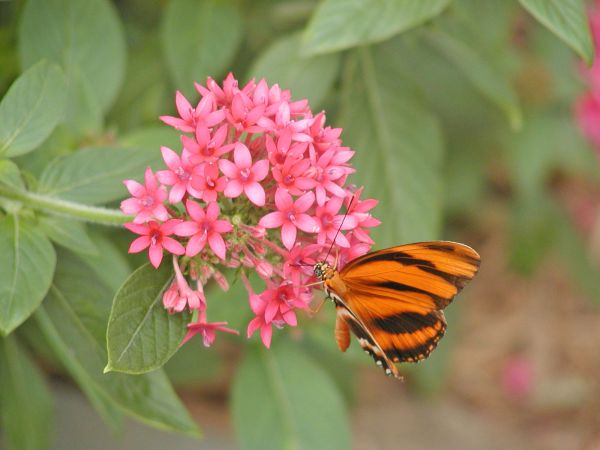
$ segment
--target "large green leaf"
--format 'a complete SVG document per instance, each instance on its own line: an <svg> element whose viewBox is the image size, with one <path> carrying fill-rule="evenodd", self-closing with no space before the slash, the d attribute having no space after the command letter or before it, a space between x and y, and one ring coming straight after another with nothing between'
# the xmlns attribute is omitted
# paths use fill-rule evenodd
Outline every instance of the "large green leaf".
<svg viewBox="0 0 600 450"><path fill-rule="evenodd" d="M6 335L19 325L39 306L50 286L56 262L56 256L52 245L42 232L16 215L8 215L0 219L0 284L0 334Z"/></svg>
<svg viewBox="0 0 600 450"><path fill-rule="evenodd" d="M385 40L396 34L421 24L441 13L451 0L325 0L317 8L307 27L304 39L304 52L311 55L345 49L351 47Z"/></svg>
<svg viewBox="0 0 600 450"><path fill-rule="evenodd" d="M99 254L98 249L87 233L86 226L84 223L70 219L53 216L41 216L39 220L40 228L46 236L56 243L74 252L89 255Z"/></svg>
<svg viewBox="0 0 600 450"><path fill-rule="evenodd" d="M61 253L54 282L43 306L38 309L35 318L46 339L63 364L88 396L91 391L95 396L90 400L101 400L100 405L114 406L148 424L160 428L194 434L199 433L196 426L177 397L164 373L160 370L147 374L136 376L115 373L103 374L103 369L107 357L106 350L105 329L108 318L113 292L82 260L70 253Z"/></svg>
<svg viewBox="0 0 600 450"><path fill-rule="evenodd" d="M345 144L351 146L356 152L353 162L357 170L354 181L365 185L365 195L380 199L380 207L373 212L384 222L373 234L379 247L398 243L430 239L438 236L441 217L441 167L443 150L439 125L433 116L424 108L413 84L404 77L404 69L392 50L364 48L353 54L347 64L343 89L343 102L341 110L341 123L344 128L342 136Z"/></svg>
<svg viewBox="0 0 600 450"><path fill-rule="evenodd" d="M204 83L207 76L218 77L230 63L241 41L242 35L242 19L234 3L230 1L207 0L199 3L195 0L172 0L167 7L162 28L162 40L164 53L173 79L178 89L182 90L187 93L193 92L193 81Z"/></svg>
<svg viewBox="0 0 600 450"><path fill-rule="evenodd" d="M535 18L567 44L576 52L589 64L593 63L594 55L594 47L591 36L585 11L585 4L583 0L519 0L522 6L530 12Z"/></svg>
<svg viewBox="0 0 600 450"><path fill-rule="evenodd" d="M187 330L186 324L190 322L190 313L169 314L163 305L162 294L169 286L173 278L173 267L166 262L156 269L148 263L133 272L116 294L114 299L107 330L108 365L105 370L136 374L148 372L160 367L175 353Z"/></svg>
<svg viewBox="0 0 600 450"><path fill-rule="evenodd" d="M156 166L160 164L160 152L149 152L145 150L104 147L97 147L82 150L70 155L59 158L47 167L40 177L38 188L38 192L68 200L88 204L100 204L124 198L129 195L122 182L125 179L132 178L142 180L145 168L150 165Z"/></svg>
<svg viewBox="0 0 600 450"><path fill-rule="evenodd" d="M517 96L508 80L506 75L500 72L487 61L473 48L468 44L449 34L438 31L431 31L426 34L428 39L440 53L460 70L480 93L502 110L507 117L513 129L521 128L522 118Z"/></svg>
<svg viewBox="0 0 600 450"><path fill-rule="evenodd" d="M2 429L7 449L22 450L41 450L49 448L52 425L52 398L43 378L23 348L20 348L14 337L10 336L0 340L0 396L2 400Z"/></svg>
<svg viewBox="0 0 600 450"><path fill-rule="evenodd" d="M23 10L19 32L19 47L22 65L28 67L43 58L61 65L66 75L69 88L69 102L67 110L67 120L79 129L81 124L97 123L99 114L106 112L113 102L120 87L124 75L126 51L123 31L117 15L111 2L104 0L29 0Z"/></svg>
<svg viewBox="0 0 600 450"><path fill-rule="evenodd" d="M300 37L297 33L279 39L266 50L256 61L250 72L250 77L265 78L272 84L277 83L283 88L291 90L294 99L308 99L313 109L320 105L331 88L337 76L340 60L340 54L302 58L300 54Z"/></svg>
<svg viewBox="0 0 600 450"><path fill-rule="evenodd" d="M66 97L66 90L65 79L58 66L44 61L35 65L23 73L12 85L0 104L0 154L11 157L26 153L34 149L47 138L62 118Z"/></svg>
<svg viewBox="0 0 600 450"><path fill-rule="evenodd" d="M253 450L257 449L266 450L293 449L298 450L345 450L350 448L350 433L348 417L341 395L327 373L304 354L297 345L287 342L277 342L270 351L263 348L250 348L236 376L233 388L232 399L233 419L239 443L242 449Z"/></svg>

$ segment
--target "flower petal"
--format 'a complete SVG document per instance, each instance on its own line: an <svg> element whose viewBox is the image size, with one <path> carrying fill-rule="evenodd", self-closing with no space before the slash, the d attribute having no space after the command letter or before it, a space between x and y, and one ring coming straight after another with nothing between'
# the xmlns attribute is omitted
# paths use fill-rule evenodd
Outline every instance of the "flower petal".
<svg viewBox="0 0 600 450"><path fill-rule="evenodd" d="M271 341L272 337L272 328L271 324L263 324L261 328L261 338L265 347L270 348Z"/></svg>
<svg viewBox="0 0 600 450"><path fill-rule="evenodd" d="M252 172L254 175L254 179L257 181L261 181L265 178L267 177L269 169L269 164L268 160L260 160L255 163L252 167Z"/></svg>
<svg viewBox="0 0 600 450"><path fill-rule="evenodd" d="M261 207L265 205L265 192L263 188L260 184L256 182L252 182L244 185L244 191L249 200L257 206Z"/></svg>
<svg viewBox="0 0 600 450"><path fill-rule="evenodd" d="M250 152L246 146L239 142L235 144L234 157L235 165L241 169L246 168L250 168L252 165L252 161Z"/></svg>
<svg viewBox="0 0 600 450"><path fill-rule="evenodd" d="M281 238L284 245L289 251L294 245L296 239L297 231L296 227L292 223L287 222L282 225L281 234Z"/></svg>
<svg viewBox="0 0 600 450"><path fill-rule="evenodd" d="M223 193L226 197L231 198L235 198L240 196L240 195L243 191L243 185L237 180L230 180L228 184Z"/></svg>
<svg viewBox="0 0 600 450"><path fill-rule="evenodd" d="M261 218L258 225L265 228L275 228L280 227L283 223L283 214L278 211L269 213Z"/></svg>
<svg viewBox="0 0 600 450"><path fill-rule="evenodd" d="M128 250L128 253L137 253L143 250L149 246L151 242L150 238L147 236L141 236L132 241Z"/></svg>
<svg viewBox="0 0 600 450"><path fill-rule="evenodd" d="M158 245L150 245L149 252L149 259L152 265L156 268L158 268L162 260L163 256L163 251L162 246Z"/></svg>
<svg viewBox="0 0 600 450"><path fill-rule="evenodd" d="M294 209L298 212L304 212L310 208L313 204L315 200L315 194L311 191L304 194L296 200L294 204L295 208Z"/></svg>
<svg viewBox="0 0 600 450"><path fill-rule="evenodd" d="M174 239L169 237L163 237L162 242L162 246L168 251L173 254L178 255L182 255L185 253L185 249L181 243Z"/></svg>
<svg viewBox="0 0 600 450"><path fill-rule="evenodd" d="M199 253L205 246L206 242L206 235L198 233L191 237L187 245L186 250L186 256L192 257Z"/></svg>
<svg viewBox="0 0 600 450"><path fill-rule="evenodd" d="M219 160L218 164L221 171L224 175L231 179L235 179L238 177L239 171L236 165L230 161L222 159L223 160Z"/></svg>
<svg viewBox="0 0 600 450"><path fill-rule="evenodd" d="M215 254L218 257L222 260L225 260L226 252L226 246L224 241L221 235L215 232L209 233L208 239L209 245L211 249Z"/></svg>

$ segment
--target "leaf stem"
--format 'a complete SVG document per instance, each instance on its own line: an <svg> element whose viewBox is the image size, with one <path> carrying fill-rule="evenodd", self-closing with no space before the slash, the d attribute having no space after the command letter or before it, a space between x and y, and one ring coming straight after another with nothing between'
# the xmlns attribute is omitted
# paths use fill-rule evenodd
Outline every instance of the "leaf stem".
<svg viewBox="0 0 600 450"><path fill-rule="evenodd" d="M12 189L6 186L0 185L0 200L2 198L18 202L29 208L36 210L40 210L51 214L58 215L97 224L117 226L132 220L132 217L124 214L120 210L91 206L82 204L28 191Z"/></svg>

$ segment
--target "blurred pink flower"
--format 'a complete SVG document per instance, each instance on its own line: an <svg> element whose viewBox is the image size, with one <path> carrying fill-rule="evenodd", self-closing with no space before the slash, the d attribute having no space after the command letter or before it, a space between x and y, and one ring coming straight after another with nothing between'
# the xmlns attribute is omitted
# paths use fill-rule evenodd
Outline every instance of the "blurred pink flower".
<svg viewBox="0 0 600 450"><path fill-rule="evenodd" d="M226 327L227 322L214 322L210 323L201 321L187 324L188 331L180 345L183 345L187 342L194 336L199 333L202 337L204 346L209 347L213 344L216 337L216 331L220 331L232 334L239 335L239 331Z"/></svg>
<svg viewBox="0 0 600 450"><path fill-rule="evenodd" d="M504 367L502 375L502 385L506 394L513 398L519 399L524 397L530 393L533 386L533 370L530 361L523 357L514 356L509 359Z"/></svg>
<svg viewBox="0 0 600 450"><path fill-rule="evenodd" d="M150 221L144 224L130 223L125 224L124 227L133 232L142 236L133 241L129 248L129 253L137 253L149 247L149 260L154 267L158 269L163 257L163 248L175 255L181 255L185 253L184 247L175 239L168 237L173 234L175 229L182 221L177 219L170 219L165 222L161 223L154 221Z"/></svg>
<svg viewBox="0 0 600 450"><path fill-rule="evenodd" d="M598 55L600 51L600 0L597 0L589 10L589 21L593 39L596 50L596 55L592 68L580 67L588 85L588 90L579 97L575 103L575 115L580 129L582 133L597 150L600 156L600 59Z"/></svg>
<svg viewBox="0 0 600 450"><path fill-rule="evenodd" d="M157 179L148 166L145 173L145 185L142 185L136 181L132 180L125 180L124 183L130 193L134 197L125 200L121 202L121 209L124 214L135 214L134 223L142 223L152 218L164 221L170 217L163 203L167 196L167 192L164 186L158 186Z"/></svg>

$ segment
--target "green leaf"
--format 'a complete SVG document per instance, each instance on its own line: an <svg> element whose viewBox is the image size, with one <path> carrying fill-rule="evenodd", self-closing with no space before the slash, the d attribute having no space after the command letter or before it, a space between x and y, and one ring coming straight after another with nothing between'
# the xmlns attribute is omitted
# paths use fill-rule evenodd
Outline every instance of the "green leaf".
<svg viewBox="0 0 600 450"><path fill-rule="evenodd" d="M160 153L160 146L166 146L173 149L178 149L181 145L181 133L173 128L162 125L156 126L149 126L137 128L130 133L120 137L119 144L125 147L141 149L145 149L149 152L153 152Z"/></svg>
<svg viewBox="0 0 600 450"><path fill-rule="evenodd" d="M303 52L310 55L335 51L385 40L396 34L417 26L436 16L442 12L451 0L368 0L348 2L347 0L325 0L318 6L305 31Z"/></svg>
<svg viewBox="0 0 600 450"><path fill-rule="evenodd" d="M105 329L109 313L112 290L97 277L93 271L80 258L65 252L60 256L54 283L43 305L35 314L36 320L46 339L63 364L88 396L91 391L94 396L90 400L102 400L101 406L117 407L124 412L152 426L163 429L178 431L194 435L198 433L196 426L177 397L163 371L157 370L152 373L136 376L115 373L103 374L103 368L107 357L106 350Z"/></svg>
<svg viewBox="0 0 600 450"><path fill-rule="evenodd" d="M50 242L41 231L30 224L21 220L18 216L8 215L0 219L0 277L0 333L6 335L19 325L39 306L50 286L56 262L56 255Z"/></svg>
<svg viewBox="0 0 600 450"><path fill-rule="evenodd" d="M26 71L13 83L0 104L0 155L12 157L26 153L34 149L48 137L62 118L66 97L66 90L65 79L58 66L42 61Z"/></svg>
<svg viewBox="0 0 600 450"><path fill-rule="evenodd" d="M128 259L123 252L128 246L120 246L116 243L113 240L117 234L114 229L104 230L99 227L97 229L91 228L88 233L94 245L103 250L93 255L88 255L85 259L87 264L106 285L110 286L113 292L116 292L131 273L132 269Z"/></svg>
<svg viewBox="0 0 600 450"><path fill-rule="evenodd" d="M354 183L365 184L365 196L380 199L380 208L373 213L384 222L374 231L375 241L383 247L397 243L431 239L437 237L441 219L441 171L443 150L439 125L433 116L424 107L415 87L404 75L402 62L381 48L372 50L365 48L353 54L346 68L341 111L341 123L344 129L342 137L345 144L355 149L354 165L359 169L353 179Z"/></svg>
<svg viewBox="0 0 600 450"><path fill-rule="evenodd" d="M118 16L111 2L104 0L29 0L23 10L19 32L19 48L22 66L28 67L43 58L56 63L62 67L66 75L69 92L68 119L76 125L90 121L97 122L99 113L106 112L112 104L122 83L125 67L126 51L124 35Z"/></svg>
<svg viewBox="0 0 600 450"><path fill-rule="evenodd" d="M38 192L85 204L100 204L124 198L129 195L122 182L126 179L143 179L144 171L147 166L160 165L161 161L160 151L152 152L139 149L129 149L106 147L97 147L82 150L67 156L58 158L43 171L39 181Z"/></svg>
<svg viewBox="0 0 600 450"><path fill-rule="evenodd" d="M70 219L66 219L53 216L41 216L39 220L40 228L46 236L56 243L76 253L91 255L98 254L98 249L87 233L86 224Z"/></svg>
<svg viewBox="0 0 600 450"><path fill-rule="evenodd" d="M2 400L2 428L5 441L8 449L28 450L45 449L49 448L53 422L52 398L43 377L28 356L24 349L19 347L15 337L9 336L0 340L0 396Z"/></svg>
<svg viewBox="0 0 600 450"><path fill-rule="evenodd" d="M166 261L157 269L148 263L134 271L115 295L107 330L108 365L105 370L136 374L148 372L160 367L175 353L187 331L187 325L191 318L189 313L169 314L163 305L162 296L173 280L173 267Z"/></svg>
<svg viewBox="0 0 600 450"><path fill-rule="evenodd" d="M592 64L594 57L594 47L591 36L585 9L585 3L581 0L519 0L522 6L527 10L541 23L562 40L585 60L588 65Z"/></svg>
<svg viewBox="0 0 600 450"><path fill-rule="evenodd" d="M428 39L438 51L462 72L482 95L500 108L507 117L512 128L519 129L522 123L522 117L517 96L508 80L507 76L493 67L473 48L466 43L449 34L438 31L431 31L426 34Z"/></svg>
<svg viewBox="0 0 600 450"><path fill-rule="evenodd" d="M26 188L21 177L21 173L18 166L12 161L7 159L8 160L0 160L0 184L16 190L22 190Z"/></svg>
<svg viewBox="0 0 600 450"><path fill-rule="evenodd" d="M164 21L162 25L162 41L164 54L173 79L178 88L189 94L193 93L193 82L197 81L203 83L207 76L218 77L231 62L241 41L242 35L242 19L234 3L229 1L208 0L199 3L195 0L172 0L168 5L164 15Z"/></svg>
<svg viewBox="0 0 600 450"><path fill-rule="evenodd" d="M235 378L232 396L233 419L240 447L249 450L259 449L264 450L294 449L299 450L345 450L350 448L350 430L348 416L340 394L326 372L300 351L297 345L287 342L278 342L270 351L263 348L250 348Z"/></svg>
<svg viewBox="0 0 600 450"><path fill-rule="evenodd" d="M258 59L250 71L250 77L265 78L271 84L278 83L282 88L291 90L294 99L308 99L313 109L321 104L335 81L339 68L340 58L339 54L303 58L300 54L300 37L297 33L280 39L271 45Z"/></svg>

